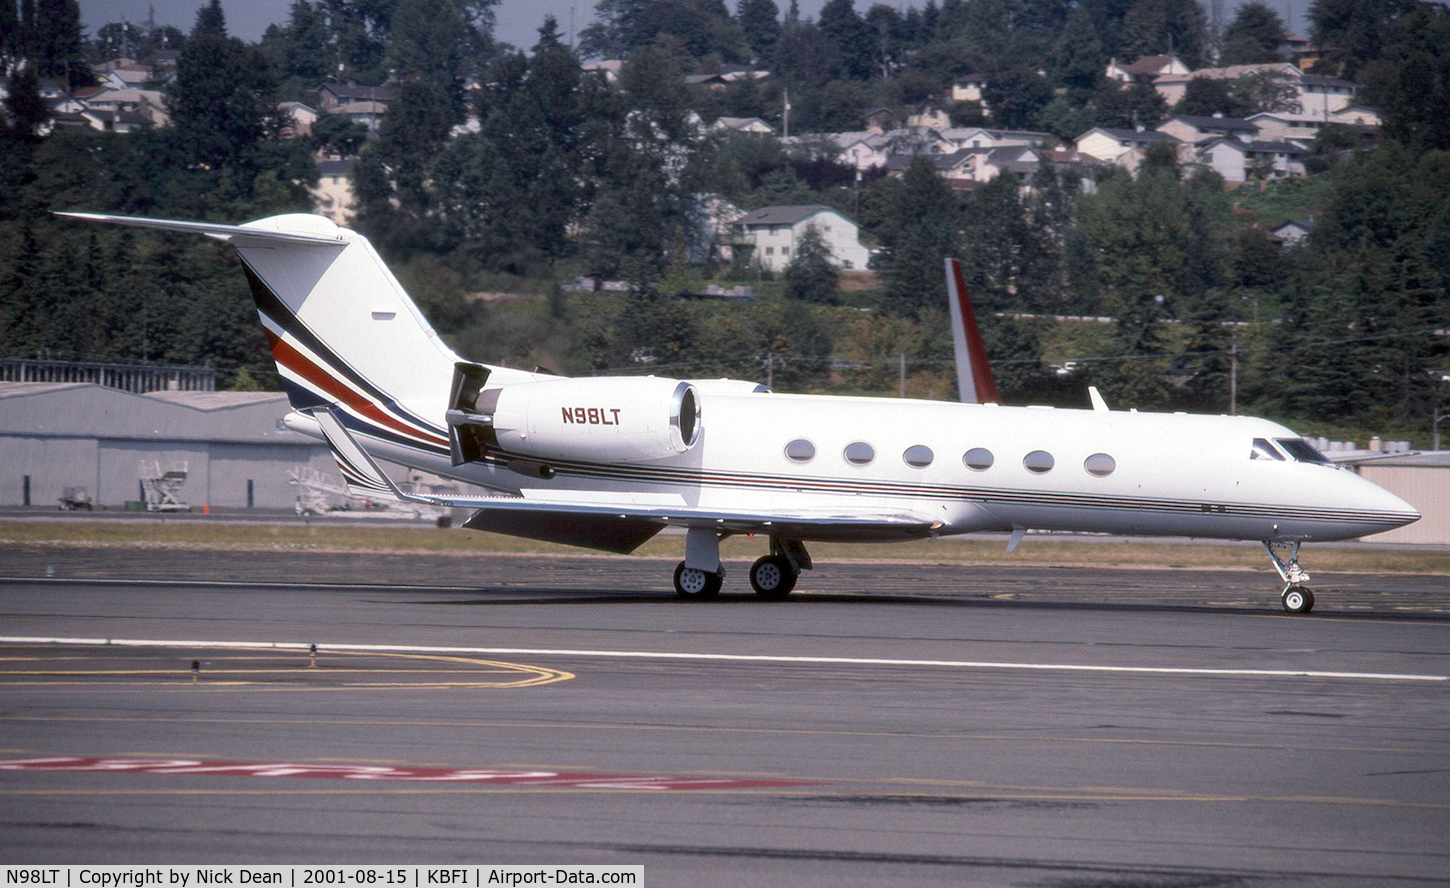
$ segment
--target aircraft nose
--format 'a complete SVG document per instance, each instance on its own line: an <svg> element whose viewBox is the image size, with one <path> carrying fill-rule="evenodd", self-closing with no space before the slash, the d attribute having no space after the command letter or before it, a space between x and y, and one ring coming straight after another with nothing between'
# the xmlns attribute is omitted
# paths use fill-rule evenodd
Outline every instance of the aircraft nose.
<svg viewBox="0 0 1450 888"><path fill-rule="evenodd" d="M1418 521L1422 516L1416 507L1399 496L1355 474L1359 489L1357 499L1361 508L1368 512L1376 513L1379 518L1387 524L1386 529L1404 526Z"/></svg>

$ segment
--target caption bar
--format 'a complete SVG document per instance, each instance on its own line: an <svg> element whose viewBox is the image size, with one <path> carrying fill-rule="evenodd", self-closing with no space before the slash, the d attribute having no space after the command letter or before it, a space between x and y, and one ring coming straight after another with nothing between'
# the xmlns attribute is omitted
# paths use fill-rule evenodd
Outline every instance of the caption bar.
<svg viewBox="0 0 1450 888"><path fill-rule="evenodd" d="M643 866L592 865L588 866L561 865L432 867L338 866L108 866L5 866L0 888L30 888L37 885L52 888L213 888L217 886L280 886L284 888L415 888L486 888L490 886L560 886L571 885L638 886L643 885Z"/></svg>

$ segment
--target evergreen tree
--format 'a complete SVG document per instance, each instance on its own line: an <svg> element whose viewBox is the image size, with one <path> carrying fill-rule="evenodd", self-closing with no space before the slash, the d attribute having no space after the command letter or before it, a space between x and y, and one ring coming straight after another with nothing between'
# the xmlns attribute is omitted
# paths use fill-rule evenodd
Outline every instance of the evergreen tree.
<svg viewBox="0 0 1450 888"><path fill-rule="evenodd" d="M863 202L863 215L881 239L889 257L883 270L888 307L904 314L916 314L924 308L938 306L940 302L942 263L944 257L961 255L960 231L965 223L960 205L927 156L916 155L901 179L884 179L872 186Z"/></svg>
<svg viewBox="0 0 1450 888"><path fill-rule="evenodd" d="M5 122L4 132L8 137L21 141L37 140L41 130L50 118L49 105L40 93L38 79L34 69L28 66L18 70L11 80L9 93L4 100Z"/></svg>
<svg viewBox="0 0 1450 888"><path fill-rule="evenodd" d="M779 9L774 0L739 0L737 7L737 18L740 27L757 63L768 65L774 54L781 35L781 27L779 19Z"/></svg>
<svg viewBox="0 0 1450 888"><path fill-rule="evenodd" d="M1286 32L1282 18L1261 0L1250 0L1239 8L1223 34L1223 48L1219 61L1223 66L1272 62L1279 61L1279 50Z"/></svg>
<svg viewBox="0 0 1450 888"><path fill-rule="evenodd" d="M818 26L830 53L830 74L833 78L868 79L872 74L871 53L872 41L866 25L854 9L854 0L827 0L818 17Z"/></svg>
<svg viewBox="0 0 1450 888"><path fill-rule="evenodd" d="M808 225L803 235L796 241L791 259L784 272L784 294L787 298L816 303L836 302L837 295L838 273L832 261L831 251L822 234L815 225Z"/></svg>
<svg viewBox="0 0 1450 888"><path fill-rule="evenodd" d="M277 83L261 50L225 36L225 26L218 0L199 11L195 29L180 56L169 102L172 115L171 137L195 164L214 171L227 170L234 176L233 190L243 195L250 194L252 180L258 171L257 156L261 141L280 130L277 114Z"/></svg>

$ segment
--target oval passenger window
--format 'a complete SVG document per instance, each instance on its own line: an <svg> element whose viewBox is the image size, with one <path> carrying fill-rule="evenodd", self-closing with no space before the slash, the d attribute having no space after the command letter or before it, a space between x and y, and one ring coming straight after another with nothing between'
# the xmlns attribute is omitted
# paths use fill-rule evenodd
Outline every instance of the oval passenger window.
<svg viewBox="0 0 1450 888"><path fill-rule="evenodd" d="M845 447L844 456L845 460L853 465L864 466L874 461L874 449L870 444L863 442L855 442Z"/></svg>
<svg viewBox="0 0 1450 888"><path fill-rule="evenodd" d="M1055 460L1050 453L1040 450L1035 450L1025 456L1023 462L1024 467L1035 474L1043 474L1048 472L1055 466Z"/></svg>
<svg viewBox="0 0 1450 888"><path fill-rule="evenodd" d="M815 447L810 441L803 439L796 439L786 445L785 454L790 461L798 463L807 463L814 458L816 451Z"/></svg>
<svg viewBox="0 0 1450 888"><path fill-rule="evenodd" d="M909 466L916 468L923 468L930 465L934 459L933 451L929 447L922 445L915 445L908 448L903 455L904 462Z"/></svg>
<svg viewBox="0 0 1450 888"><path fill-rule="evenodd" d="M1089 456L1084 462L1084 468L1089 474L1099 477L1105 477L1112 474L1116 468L1116 460L1111 456L1104 453L1096 453Z"/></svg>
<svg viewBox="0 0 1450 888"><path fill-rule="evenodd" d="M984 448L974 448L964 453L963 462L967 467L975 471L984 471L992 466L995 460L992 452Z"/></svg>

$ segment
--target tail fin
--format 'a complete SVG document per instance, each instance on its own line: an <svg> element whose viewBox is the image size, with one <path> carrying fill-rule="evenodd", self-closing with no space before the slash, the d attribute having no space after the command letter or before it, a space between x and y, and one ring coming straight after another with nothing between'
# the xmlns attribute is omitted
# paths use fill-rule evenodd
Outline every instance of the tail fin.
<svg viewBox="0 0 1450 888"><path fill-rule="evenodd" d="M273 216L239 226L78 213L59 214L78 218L142 227L200 233L229 242L239 254L293 409L304 411L339 403L373 434L435 449L448 446L442 420L448 387L457 357L439 338L364 236L339 227L323 217L301 214Z"/></svg>
<svg viewBox="0 0 1450 888"><path fill-rule="evenodd" d="M960 400L965 403L1001 403L995 383L958 259L947 258L945 265Z"/></svg>

